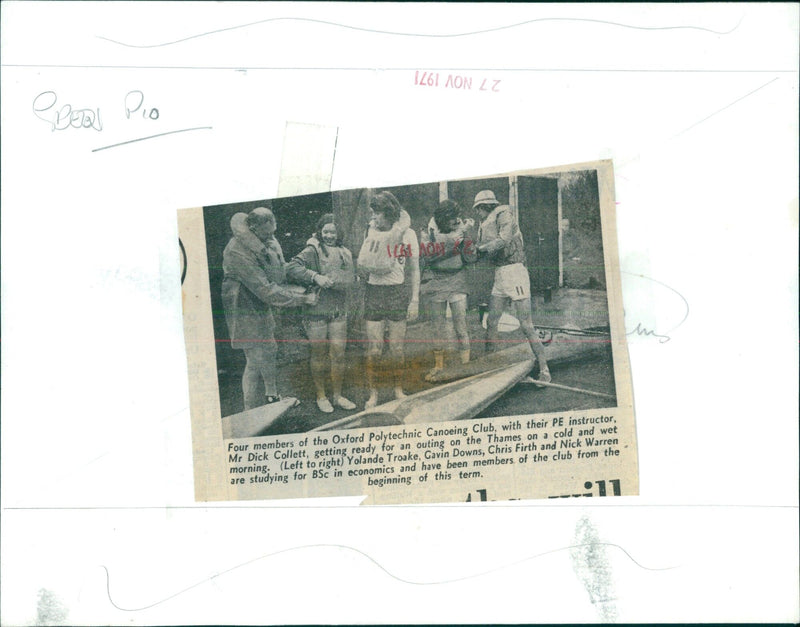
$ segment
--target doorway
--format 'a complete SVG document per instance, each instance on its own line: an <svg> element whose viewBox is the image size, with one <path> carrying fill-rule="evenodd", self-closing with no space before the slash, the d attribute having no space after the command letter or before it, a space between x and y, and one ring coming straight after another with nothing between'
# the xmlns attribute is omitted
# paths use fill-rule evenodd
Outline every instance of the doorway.
<svg viewBox="0 0 800 627"><path fill-rule="evenodd" d="M518 213L519 225L524 239L526 259L531 279L531 290L540 292L559 288L559 195L557 178L520 176L518 180Z"/></svg>

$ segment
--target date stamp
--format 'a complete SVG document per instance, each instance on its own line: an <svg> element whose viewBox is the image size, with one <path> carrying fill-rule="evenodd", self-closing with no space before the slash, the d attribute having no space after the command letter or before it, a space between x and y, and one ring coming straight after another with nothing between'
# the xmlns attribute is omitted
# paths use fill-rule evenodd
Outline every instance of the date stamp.
<svg viewBox="0 0 800 627"><path fill-rule="evenodd" d="M446 76L440 72L416 70L414 77L414 85L422 87L446 88L451 89L470 91L499 92L501 80L487 77L474 77L465 75L448 73Z"/></svg>

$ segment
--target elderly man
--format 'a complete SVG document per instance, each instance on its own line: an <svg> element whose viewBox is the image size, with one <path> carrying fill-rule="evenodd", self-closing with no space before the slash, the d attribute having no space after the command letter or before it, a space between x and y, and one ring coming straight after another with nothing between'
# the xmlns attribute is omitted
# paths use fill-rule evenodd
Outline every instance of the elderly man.
<svg viewBox="0 0 800 627"><path fill-rule="evenodd" d="M236 214L231 221L233 236L223 252L223 270L222 297L232 347L245 351L246 361L242 383L245 410L281 400L277 393L276 374L276 359L277 349L274 337L275 323L271 307L292 307L315 302L316 294L298 294L285 287L285 263L281 247L275 238L276 220L270 209L259 207L246 214Z"/></svg>
<svg viewBox="0 0 800 627"><path fill-rule="evenodd" d="M476 195L473 207L478 211L482 221L479 230L477 251L481 254L486 254L495 267L495 277L490 299L488 319L488 339L490 347L499 339L498 326L500 318L507 303L510 299L514 307L517 318L539 364L539 380L546 383L552 380L547 363L543 346L533 325L529 274L524 264L525 260L523 237L508 205L500 205L492 191L484 190Z"/></svg>

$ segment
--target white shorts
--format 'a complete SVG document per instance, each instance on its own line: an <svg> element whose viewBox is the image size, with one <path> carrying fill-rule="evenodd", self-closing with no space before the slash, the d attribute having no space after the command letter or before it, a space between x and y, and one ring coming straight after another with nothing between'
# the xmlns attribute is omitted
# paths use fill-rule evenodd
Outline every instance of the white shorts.
<svg viewBox="0 0 800 627"><path fill-rule="evenodd" d="M495 271L495 277L491 295L508 297L515 301L524 299L530 297L530 280L528 272L525 266L521 263L516 263L497 267Z"/></svg>

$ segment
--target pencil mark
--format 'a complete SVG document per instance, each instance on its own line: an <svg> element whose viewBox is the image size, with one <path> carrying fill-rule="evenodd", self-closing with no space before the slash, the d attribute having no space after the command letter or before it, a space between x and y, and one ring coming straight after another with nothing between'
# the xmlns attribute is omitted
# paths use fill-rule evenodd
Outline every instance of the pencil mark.
<svg viewBox="0 0 800 627"><path fill-rule="evenodd" d="M675 138L680 136L688 131L713 117L738 103L778 80L780 77L776 77L744 95L718 110L679 132L672 137Z"/></svg>
<svg viewBox="0 0 800 627"><path fill-rule="evenodd" d="M665 343L671 340L671 336L659 334L654 331L642 326L641 322L638 322L635 328L631 330L626 332L626 336L634 335L654 337L659 339L659 343Z"/></svg>
<svg viewBox="0 0 800 627"><path fill-rule="evenodd" d="M106 565L101 565L106 574L106 585L109 602L119 611L133 612L147 610L164 603L206 583L214 580L238 569L255 563L261 560L296 551L311 549L324 549L329 548L340 549L358 554L370 562L381 571L398 582L416 586L441 585L455 583L488 575L542 557L564 551L569 551L589 546L584 544L562 547L536 554L510 563L472 574L450 579L426 581L417 581L404 578L394 574L375 559L365 552L352 546L337 544L313 544L292 547L257 557L216 573L164 598L144 606L132 608L125 608L115 602L111 593L110 573ZM594 542L595 546L611 547L620 551L632 562L641 569L649 571L663 571L678 568L674 566L658 568L645 566L640 563L623 547L614 543Z"/></svg>
<svg viewBox="0 0 800 627"><path fill-rule="evenodd" d="M402 37L445 38L458 38L479 35L508 30L536 23L551 22L577 22L648 31L695 30L715 35L726 35L735 31L742 23L742 16L734 27L726 31L719 31L703 27L687 25L661 26L641 26L610 21L584 18L558 17L538 18L481 30L455 33L435 33L429 34L423 33L392 31L356 26L318 19L295 17L279 17L266 19L204 32L179 39L155 44L132 44L97 35L97 38L126 47L144 49L168 46L215 34L247 28L263 24L289 21L317 24L362 32Z"/></svg>
<svg viewBox="0 0 800 627"><path fill-rule="evenodd" d="M197 127L175 130L144 137L134 139L114 144L93 149L92 152L96 152L120 146L134 143L164 136L198 130L210 130L214 127L208 126L203 127Z"/></svg>
<svg viewBox="0 0 800 627"><path fill-rule="evenodd" d="M679 297L683 303L685 309L684 314L680 321L674 326L666 332L659 334L654 331L642 326L640 322L630 331L626 332L626 336L634 334L641 335L650 336L658 338L660 343L664 343L671 339L670 334L682 325L688 317L690 312L690 307L687 299L676 289L656 279L637 273L628 272L620 270L621 274L632 276L650 281L659 285L669 290Z"/></svg>
<svg viewBox="0 0 800 627"><path fill-rule="evenodd" d="M51 131L61 131L71 128L75 129L86 128L91 128L96 131L103 131L99 106L95 109L89 108L73 109L72 104L65 104L56 110L57 94L53 91L46 91L37 95L33 100L32 109L35 116L51 125Z"/></svg>

